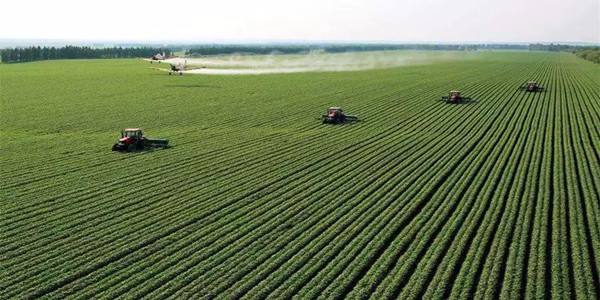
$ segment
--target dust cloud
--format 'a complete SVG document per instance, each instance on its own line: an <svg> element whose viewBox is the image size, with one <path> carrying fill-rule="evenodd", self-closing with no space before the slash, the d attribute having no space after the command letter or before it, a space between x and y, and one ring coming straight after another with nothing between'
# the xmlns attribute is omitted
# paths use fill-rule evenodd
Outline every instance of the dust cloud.
<svg viewBox="0 0 600 300"><path fill-rule="evenodd" d="M394 68L409 65L426 64L438 61L466 59L470 58L475 54L464 52L386 51L362 52L340 53L335 54L315 52L299 55L276 54L268 55L234 55L212 56L196 58L175 58L164 61L173 64L185 61L187 70L183 73L213 75L251 75L308 72L332 72L355 71L373 69Z"/></svg>

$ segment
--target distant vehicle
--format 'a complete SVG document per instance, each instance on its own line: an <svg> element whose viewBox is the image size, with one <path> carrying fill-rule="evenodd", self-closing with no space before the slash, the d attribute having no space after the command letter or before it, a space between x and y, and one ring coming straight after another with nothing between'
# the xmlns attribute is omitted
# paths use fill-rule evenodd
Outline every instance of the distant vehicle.
<svg viewBox="0 0 600 300"><path fill-rule="evenodd" d="M183 75L183 71L185 71L187 62L187 60L184 61L171 64L170 65L169 75L176 74Z"/></svg>
<svg viewBox="0 0 600 300"><path fill-rule="evenodd" d="M327 110L326 114L322 115L322 123L325 124L339 124L349 122L353 122L358 121L358 117L356 116L350 115L346 115L340 107L329 107Z"/></svg>
<svg viewBox="0 0 600 300"><path fill-rule="evenodd" d="M112 146L112 151L128 152L144 150L150 148L167 148L169 141L165 139L158 139L145 137L142 132L141 128L127 128L121 131L121 135L117 142Z"/></svg>
<svg viewBox="0 0 600 300"><path fill-rule="evenodd" d="M528 92L539 92L544 90L544 88L536 82L534 81L529 81L518 88L521 90L524 90Z"/></svg>
<svg viewBox="0 0 600 300"><path fill-rule="evenodd" d="M462 96L460 91L455 90L451 91L450 91L448 96L444 96L440 99L448 103L460 103L464 101L468 101L472 100L471 98Z"/></svg>
<svg viewBox="0 0 600 300"><path fill-rule="evenodd" d="M157 61L160 63L163 59L164 60L168 58L165 54L164 51L161 55L161 53L158 53L154 55L149 59L150 63L154 63L152 62Z"/></svg>

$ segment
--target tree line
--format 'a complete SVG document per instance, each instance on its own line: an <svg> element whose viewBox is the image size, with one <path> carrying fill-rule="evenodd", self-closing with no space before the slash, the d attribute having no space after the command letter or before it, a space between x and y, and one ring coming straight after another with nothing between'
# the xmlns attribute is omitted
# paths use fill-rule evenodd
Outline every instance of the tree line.
<svg viewBox="0 0 600 300"><path fill-rule="evenodd" d="M232 45L228 44L206 44L204 45L195 45L184 52L187 56L195 56L237 54L297 54L313 52L339 53L346 52L377 51L406 50L442 50L459 51L482 50L496 50L500 49L509 50L554 51L571 52L580 57L600 64L600 47L587 47L558 44L532 44L528 45L518 44L308 44L304 45L292 44L271 45L249 44ZM43 60L66 59L120 58L149 57L157 53L164 53L168 56L172 55L173 51L171 47L144 47L146 46L97 48L81 46L49 47L31 46L33 47L10 48L0 50L1 63L13 63Z"/></svg>
<svg viewBox="0 0 600 300"><path fill-rule="evenodd" d="M582 47L572 45L558 44L551 43L549 44L544 44L539 43L535 44L530 44L529 46L529 50L532 51L547 51L556 52L565 51L569 52L577 49Z"/></svg>
<svg viewBox="0 0 600 300"><path fill-rule="evenodd" d="M14 63L36 61L43 60L66 59L82 59L105 58L122 58L145 57L149 57L155 54L164 52L167 56L172 54L171 49L147 47L137 47L125 48L121 47L99 48L95 48L84 46L47 47L33 46L31 47L15 48L1 49L0 54L2 63Z"/></svg>
<svg viewBox="0 0 600 300"><path fill-rule="evenodd" d="M332 44L298 45L240 45L212 44L210 45L203 45L193 46L185 52L186 55L193 56L218 55L229 54L295 54L312 52L316 51L330 53L373 51L412 50L454 50L458 51L469 50L494 49L501 49L526 50L528 45L500 44L346 44L348 45Z"/></svg>

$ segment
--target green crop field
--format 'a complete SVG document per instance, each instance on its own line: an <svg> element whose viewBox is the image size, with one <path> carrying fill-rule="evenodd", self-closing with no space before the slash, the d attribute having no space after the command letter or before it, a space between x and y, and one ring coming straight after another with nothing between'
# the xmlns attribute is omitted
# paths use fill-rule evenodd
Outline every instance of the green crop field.
<svg viewBox="0 0 600 300"><path fill-rule="evenodd" d="M166 75L140 60L72 60L0 65L0 199L0 298L229 298L472 298L599 298L600 286L600 66L566 53L522 52L477 52L387 69L240 76ZM172 148L132 153L111 152L111 147L124 127L141 127L148 136L168 138ZM357 124L322 125L319 118L328 106L339 106L362 119ZM474 100L461 104L448 104L438 100L455 88ZM527 80L538 80L547 90L532 94L516 89Z"/></svg>

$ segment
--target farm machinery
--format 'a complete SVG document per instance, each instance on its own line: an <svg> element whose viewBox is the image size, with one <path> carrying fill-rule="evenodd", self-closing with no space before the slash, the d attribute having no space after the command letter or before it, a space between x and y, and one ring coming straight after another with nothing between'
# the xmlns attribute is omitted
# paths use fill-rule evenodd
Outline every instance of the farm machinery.
<svg viewBox="0 0 600 300"><path fill-rule="evenodd" d="M539 92L544 90L544 88L536 82L534 81L529 81L518 88L521 90L524 90L528 92Z"/></svg>
<svg viewBox="0 0 600 300"><path fill-rule="evenodd" d="M145 137L142 132L141 128L127 128L121 131L121 135L117 142L112 146L112 151L128 152L137 151L143 150L151 148L167 148L169 143L167 139L158 139Z"/></svg>
<svg viewBox="0 0 600 300"><path fill-rule="evenodd" d="M466 97L462 96L460 91L452 90L454 91L450 91L448 96L444 96L440 99L448 103L460 103L464 101L468 101L473 100L469 97Z"/></svg>
<svg viewBox="0 0 600 300"><path fill-rule="evenodd" d="M149 59L150 63L153 63L154 61L158 61L158 63L161 63L161 61L168 58L165 54L164 51L161 55L161 53L158 53L154 55Z"/></svg>
<svg viewBox="0 0 600 300"><path fill-rule="evenodd" d="M340 107L329 107L327 110L326 114L322 115L322 123L325 124L339 124L349 122L353 122L358 121L358 117L356 116L350 115L346 115Z"/></svg>

